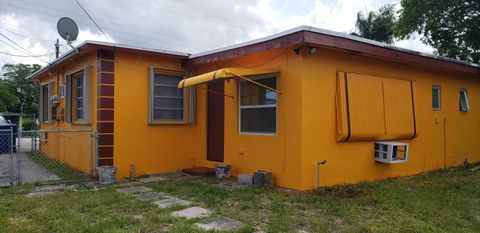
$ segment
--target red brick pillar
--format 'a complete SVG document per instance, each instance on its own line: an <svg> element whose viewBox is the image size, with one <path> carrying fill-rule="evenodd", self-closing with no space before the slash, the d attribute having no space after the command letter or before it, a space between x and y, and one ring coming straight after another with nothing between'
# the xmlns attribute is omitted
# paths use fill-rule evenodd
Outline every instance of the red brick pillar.
<svg viewBox="0 0 480 233"><path fill-rule="evenodd" d="M97 53L97 95L97 119L98 145L98 165L113 165L114 153L114 64L115 66L114 57L114 51L110 50L98 50Z"/></svg>

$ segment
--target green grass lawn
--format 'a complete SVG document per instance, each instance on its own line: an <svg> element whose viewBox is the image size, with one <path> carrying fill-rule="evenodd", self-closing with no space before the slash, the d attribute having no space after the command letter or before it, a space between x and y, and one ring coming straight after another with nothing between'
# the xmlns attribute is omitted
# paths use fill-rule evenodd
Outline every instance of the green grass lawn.
<svg viewBox="0 0 480 233"><path fill-rule="evenodd" d="M480 171L473 172L461 169L450 169L417 176L353 185L347 185L321 189L315 192L288 192L280 189L235 188L221 186L212 178L174 179L146 185L153 189L190 200L201 206L208 208L214 213L208 219L224 216L243 221L247 225L238 232L252 232L259 230L266 232L297 232L299 228L312 232L480 232ZM178 219L170 216L171 212L180 208L161 209L147 202L137 201L133 196L119 193L112 187L97 190L85 187L41 198L26 198L25 194L31 190L32 186L21 186L0 190L0 232L200 232L193 225L197 220Z"/></svg>

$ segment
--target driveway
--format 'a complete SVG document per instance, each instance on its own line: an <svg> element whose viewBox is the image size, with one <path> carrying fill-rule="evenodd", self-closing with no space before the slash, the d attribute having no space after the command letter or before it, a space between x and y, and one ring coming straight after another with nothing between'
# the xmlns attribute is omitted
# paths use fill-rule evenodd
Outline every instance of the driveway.
<svg viewBox="0 0 480 233"><path fill-rule="evenodd" d="M24 183L30 183L38 181L46 181L59 180L60 178L56 175L47 169L37 164L29 159L26 153L20 152L22 153L16 153L12 156L9 154L0 154L0 187L10 186L12 181L12 172L14 177L17 172L17 158L20 158L20 165L19 163L21 182Z"/></svg>

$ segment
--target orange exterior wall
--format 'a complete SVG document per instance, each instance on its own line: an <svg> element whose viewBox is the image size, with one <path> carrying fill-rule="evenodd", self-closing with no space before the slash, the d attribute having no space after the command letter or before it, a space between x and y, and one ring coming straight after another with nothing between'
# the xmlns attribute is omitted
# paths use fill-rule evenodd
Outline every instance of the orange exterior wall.
<svg viewBox="0 0 480 233"><path fill-rule="evenodd" d="M277 89L282 93L278 96L277 111L277 135L248 135L239 133L238 114L238 82L235 78L225 82L225 94L235 97L225 99L224 163L232 165L234 175L241 173L252 173L259 169L272 171L275 183L280 186L303 190L314 188L317 182L317 161L327 160L326 164L321 166L320 182L322 186L371 180L414 174L444 167L459 165L467 157L469 162L480 161L480 83L476 77L434 70L320 48L312 56L304 48L298 56L291 48L284 48L193 67L186 68L193 76L225 67L279 69L280 73L277 79ZM136 175L168 172L196 166L214 167L215 162L206 161L206 139L207 103L206 84L196 87L195 95L194 120L192 124L157 125L148 123L149 83L149 67L182 69L181 59L159 55L155 56L116 50L114 72L115 87L114 96L114 164L119 178L129 177L131 164L135 166ZM410 154L408 163L389 165L375 162L373 154L373 142L336 142L336 111L335 107L336 73L340 70L415 81L415 110L418 136L412 140L403 140L410 144ZM87 64L92 64L92 83L96 83L96 52L82 56L66 66L55 70L41 78L42 83L54 78L63 82L65 75L84 68ZM42 124L42 129L67 129L96 128L96 85L92 85L92 125L71 125L62 121L51 124ZM441 85L441 111L431 111L431 85ZM465 113L459 112L459 88L467 88L471 111Z"/></svg>
<svg viewBox="0 0 480 233"><path fill-rule="evenodd" d="M74 168L90 174L91 150L90 133L86 132L73 133L71 132L61 132L59 133L48 133L48 140L41 143L41 150L49 157L65 163ZM54 69L39 78L38 82L41 85L54 81L55 82L54 91L54 95L59 95L60 84L64 84L66 75L78 72L82 70L87 66L91 66L91 80L92 84L96 83L96 53L92 52L84 55L78 58L72 58L67 65L60 67ZM52 120L51 123L41 123L40 130L72 130L95 129L96 110L96 102L94 96L96 96L96 90L95 85L92 85L91 114L92 124L73 124L62 121ZM61 98L57 109L65 109L65 98Z"/></svg>
<svg viewBox="0 0 480 233"><path fill-rule="evenodd" d="M115 56L115 80L114 145L114 164L117 168L117 176L121 178L130 176L130 166L135 164L136 175L176 171L185 168L192 167L196 156L196 121L193 125L189 124L156 125L148 123L149 83L149 67L181 69L181 60L177 58L169 58L162 56L151 56L143 54L116 51ZM204 113L197 111L197 116Z"/></svg>
<svg viewBox="0 0 480 233"><path fill-rule="evenodd" d="M234 99L226 97L225 102L224 164L232 164L233 176L242 173L252 173L258 170L267 170L272 172L275 183L281 186L300 189L301 167L301 114L302 110L301 101L302 65L302 57L295 54L291 48L286 48L256 54L227 61L213 63L206 66L195 67L195 74L200 74L218 69L227 67L269 69L280 69L280 74L277 78L277 89L282 93L278 96L277 109L277 135L256 135L240 134L238 120L239 113L238 106L238 80L234 79L225 82L225 94L234 96ZM196 137L197 153L197 164L203 166L214 166L215 162L206 161L206 93L204 84L202 88L197 88L197 120L198 128Z"/></svg>
<svg viewBox="0 0 480 233"><path fill-rule="evenodd" d="M460 165L467 157L469 162L480 161L480 83L477 77L469 76L385 61L377 59L325 49L317 49L316 53L312 55L305 51L303 55L302 110L301 130L302 134L302 175L301 189L309 189L314 188L317 182L317 160L327 160L326 164L321 166L320 182L321 186L381 179L391 177L409 175L446 167ZM374 142L336 142L335 134L336 130L335 98L336 90L336 74L339 70L352 71L380 76L411 80L416 81L415 102L416 121L418 135L415 139L402 141L410 144L409 162L389 165L375 162L373 152ZM465 113L459 112L459 88L467 88L470 105L470 111ZM432 85L441 85L441 111L432 111Z"/></svg>

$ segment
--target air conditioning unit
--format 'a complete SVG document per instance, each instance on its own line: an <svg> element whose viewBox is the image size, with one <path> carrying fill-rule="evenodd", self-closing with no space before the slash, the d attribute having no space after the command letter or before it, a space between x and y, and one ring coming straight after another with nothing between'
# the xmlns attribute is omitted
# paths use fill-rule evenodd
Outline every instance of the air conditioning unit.
<svg viewBox="0 0 480 233"><path fill-rule="evenodd" d="M407 162L408 160L408 152L409 146L407 143L393 142L375 142L374 154L376 162L388 163L390 164Z"/></svg>

